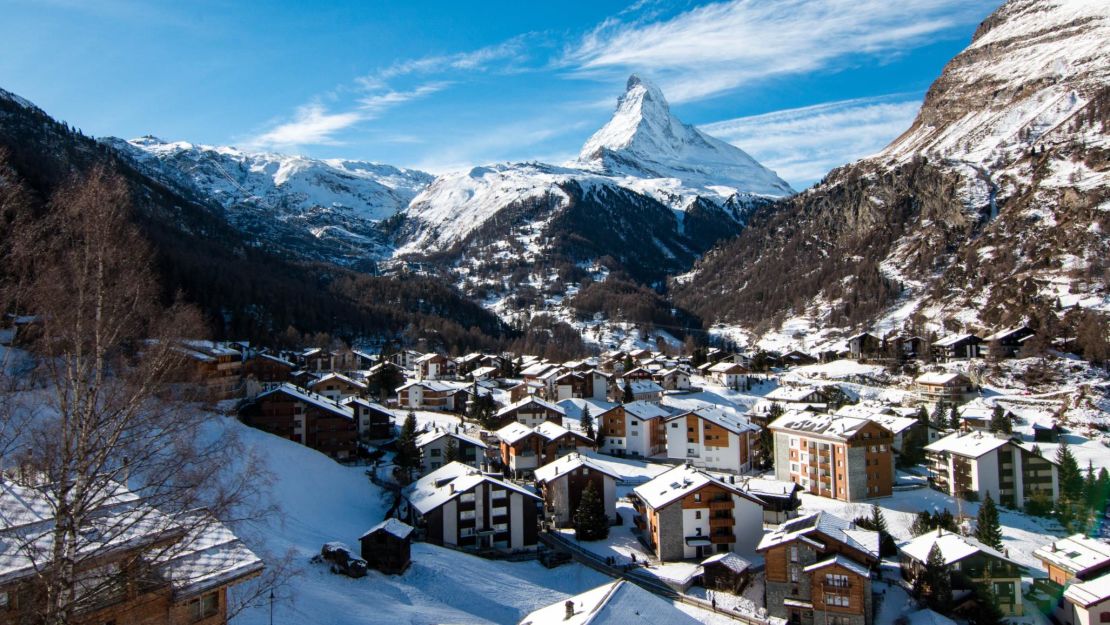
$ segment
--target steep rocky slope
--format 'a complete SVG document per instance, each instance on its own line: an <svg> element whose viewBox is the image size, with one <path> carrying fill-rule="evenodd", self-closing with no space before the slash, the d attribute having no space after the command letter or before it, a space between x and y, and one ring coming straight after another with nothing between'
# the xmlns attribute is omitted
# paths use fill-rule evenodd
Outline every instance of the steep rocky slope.
<svg viewBox="0 0 1110 625"><path fill-rule="evenodd" d="M369 162L341 160L322 160L268 153L254 153L229 147L215 147L165 141L149 136L128 141L112 138L103 140L134 161L148 175L188 187L224 207L228 220L251 240L280 247L296 256L351 265L372 266L371 261L390 256L392 249L376 225L405 209L410 201L433 180L432 174Z"/></svg>
<svg viewBox="0 0 1110 625"><path fill-rule="evenodd" d="M1110 311L1110 239L1110 144L1107 139L1110 104L1110 14L1104 3L1082 0L1011 0L981 24L968 48L949 63L929 91L914 125L880 154L833 171L816 187L757 212L742 235L710 252L692 272L675 279L675 299L710 320L737 326L758 335L787 331L796 342L808 344L857 329L890 330L910 325L914 330L988 329L1024 320L1040 323L1071 306Z"/></svg>

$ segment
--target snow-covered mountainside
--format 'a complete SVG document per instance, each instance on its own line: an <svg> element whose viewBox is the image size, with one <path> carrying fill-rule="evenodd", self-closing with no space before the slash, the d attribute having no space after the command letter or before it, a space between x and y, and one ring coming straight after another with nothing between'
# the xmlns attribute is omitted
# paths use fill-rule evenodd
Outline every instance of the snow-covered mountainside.
<svg viewBox="0 0 1110 625"><path fill-rule="evenodd" d="M376 163L342 160L322 160L268 153L251 153L234 148L196 145L184 142L168 142L149 136L127 141L111 138L104 141L132 159L149 174L188 185L225 208L229 221L260 242L279 245L303 256L347 264L386 256L391 252L377 228L377 223L398 213L434 178L430 174Z"/></svg>
<svg viewBox="0 0 1110 625"><path fill-rule="evenodd" d="M979 330L1017 322L1052 323L1068 308L1110 311L1110 141L1110 14L1105 3L1092 0L1010 0L981 24L968 48L951 61L929 91L915 124L880 154L833 171L817 186L756 214L739 238L707 254L698 267L675 283L676 300L707 318L761 333L785 333L802 340L811 329L949 331L963 328Z"/></svg>
<svg viewBox="0 0 1110 625"><path fill-rule="evenodd" d="M585 143L576 162L578 166L612 176L639 179L674 179L684 188L697 191L701 195L725 199L738 192L779 197L794 193L787 183L739 148L708 135L676 118L659 88L635 74L628 79L626 91L619 99L616 111L611 120Z"/></svg>
<svg viewBox="0 0 1110 625"><path fill-rule="evenodd" d="M398 255L444 252L465 243L467 237L510 207L546 198L552 210L568 207L568 195L564 187L572 181L586 193L619 193L619 188L641 195L676 211L690 211L708 203L732 219L729 229L745 222L748 213L758 206L793 192L788 185L741 150L679 121L671 112L661 90L633 74L611 120L584 145L579 160L559 166L536 163L520 163L492 165L441 176L412 201L405 213L405 223L400 231ZM686 216L679 214L676 224L681 235Z"/></svg>

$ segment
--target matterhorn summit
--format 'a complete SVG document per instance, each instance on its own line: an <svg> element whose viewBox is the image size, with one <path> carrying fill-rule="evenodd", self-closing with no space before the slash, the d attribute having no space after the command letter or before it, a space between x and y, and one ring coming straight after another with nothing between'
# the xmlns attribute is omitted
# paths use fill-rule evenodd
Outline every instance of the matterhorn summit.
<svg viewBox="0 0 1110 625"><path fill-rule="evenodd" d="M585 143L575 164L580 167L612 176L627 176L644 179L675 179L688 189L708 190L710 195L729 195L737 192L779 197L792 194L793 190L787 183L739 148L704 133L674 117L661 89L634 73L628 80L625 92L619 98L617 108L612 118Z"/></svg>

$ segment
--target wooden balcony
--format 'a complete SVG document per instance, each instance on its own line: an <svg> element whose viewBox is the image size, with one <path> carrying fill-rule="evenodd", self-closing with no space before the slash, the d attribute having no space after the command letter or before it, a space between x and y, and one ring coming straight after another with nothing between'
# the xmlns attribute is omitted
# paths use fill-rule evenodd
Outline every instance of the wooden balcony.
<svg viewBox="0 0 1110 625"><path fill-rule="evenodd" d="M730 496L729 498L721 500L711 500L709 503L709 507L711 511L724 510L732 510L735 504Z"/></svg>

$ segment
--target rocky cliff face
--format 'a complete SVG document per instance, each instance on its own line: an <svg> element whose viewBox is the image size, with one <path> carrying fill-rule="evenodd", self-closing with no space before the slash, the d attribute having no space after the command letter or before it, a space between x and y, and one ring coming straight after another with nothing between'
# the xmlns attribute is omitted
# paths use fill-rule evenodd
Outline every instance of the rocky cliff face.
<svg viewBox="0 0 1110 625"><path fill-rule="evenodd" d="M707 317L766 333L791 319L790 327L889 330L908 325L942 332L959 328L987 329L1074 306L1110 311L1107 228L1110 224L1107 99L1110 95L1110 18L1102 4L1085 0L1012 0L981 24L970 46L951 61L929 91L915 124L880 154L833 171L816 187L757 213L741 237L709 253L694 271L675 282L676 299ZM817 340L802 333L801 343Z"/></svg>

